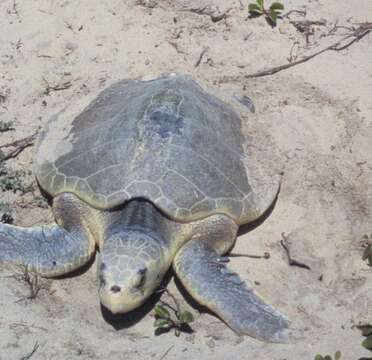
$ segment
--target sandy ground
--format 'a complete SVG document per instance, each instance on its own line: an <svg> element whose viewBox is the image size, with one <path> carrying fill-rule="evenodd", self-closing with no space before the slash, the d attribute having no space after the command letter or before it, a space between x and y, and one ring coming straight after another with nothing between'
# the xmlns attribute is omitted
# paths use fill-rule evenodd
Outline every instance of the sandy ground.
<svg viewBox="0 0 372 360"><path fill-rule="evenodd" d="M306 18L292 13L291 20L326 20L326 26L316 25L307 45L305 36L296 30L288 19L281 20L274 30L262 18L247 19L247 1L85 0L78 1L60 0L20 1L0 0L0 93L6 97L0 108L1 119L14 121L15 131L0 134L1 144L31 135L52 115L65 107L94 96L103 88L119 79L165 72L191 73L207 90L216 91L228 98L234 92L248 96L255 102L256 113L242 112L247 134L266 150L265 168L284 172L283 185L276 205L269 217L259 227L239 237L234 252L245 253L270 253L270 259L232 258L232 267L245 279L254 282L254 286L268 301L290 317L295 328L300 329L301 339L288 345L265 344L250 338L237 336L216 318L190 307L171 280L168 286L184 308L195 313L194 334L183 334L178 338L172 333L154 337L152 306L132 321L113 322L102 316L96 293L95 263L78 276L45 281L37 299L27 301L28 286L12 277L14 269L2 266L0 282L0 359L20 359L30 354L35 344L39 345L32 359L264 359L272 360L313 359L317 353L331 354L340 349L345 360L353 360L369 356L360 344L363 338L353 324L372 322L372 288L371 269L361 259L364 234L372 232L372 143L372 87L371 34L343 51L325 53L305 63L271 76L248 79L245 75L288 62L293 44L297 42L291 57L309 54L338 40L348 30L341 28L331 31L335 24L349 26L359 22L372 21L372 5L370 0L351 1L341 0L305 0L283 1L287 10L306 10ZM50 209L36 206L32 193L22 195L3 192L0 199L12 205L16 224L27 226L52 222ZM285 233L289 239L293 257L309 265L312 271L289 266L285 253L280 245L281 233ZM29 148L7 164L14 169L32 169L33 148ZM219 15L227 12L227 17L219 21L209 15ZM24 180L36 188L32 175ZM263 128L269 137L258 136ZM199 55L207 47L197 67Z"/></svg>

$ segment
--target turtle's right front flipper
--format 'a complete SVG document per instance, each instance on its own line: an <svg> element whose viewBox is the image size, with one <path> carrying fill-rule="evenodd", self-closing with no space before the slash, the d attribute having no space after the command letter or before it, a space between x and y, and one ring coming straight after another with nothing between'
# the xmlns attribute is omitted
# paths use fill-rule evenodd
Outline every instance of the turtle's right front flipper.
<svg viewBox="0 0 372 360"><path fill-rule="evenodd" d="M86 263L94 252L94 246L82 232L70 233L58 225L28 228L24 228L0 223L0 263L10 263L28 266L29 270L34 271L43 276L58 276L72 271L80 267Z"/></svg>
<svg viewBox="0 0 372 360"><path fill-rule="evenodd" d="M269 342L287 342L287 333L289 322L285 317L261 299L234 273L227 269L224 263L226 259L220 256L208 246L207 242L200 240L191 240L182 247L176 256L173 265L176 273L188 292L201 304L207 307L221 317L236 333L248 335Z"/></svg>

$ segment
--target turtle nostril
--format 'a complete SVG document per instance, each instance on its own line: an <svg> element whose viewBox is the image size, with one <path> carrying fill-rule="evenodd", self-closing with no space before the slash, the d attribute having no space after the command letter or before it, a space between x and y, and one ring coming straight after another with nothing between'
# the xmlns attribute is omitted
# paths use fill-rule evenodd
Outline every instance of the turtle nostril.
<svg viewBox="0 0 372 360"><path fill-rule="evenodd" d="M110 289L113 293L117 293L121 291L121 288L119 286L115 285L113 285Z"/></svg>

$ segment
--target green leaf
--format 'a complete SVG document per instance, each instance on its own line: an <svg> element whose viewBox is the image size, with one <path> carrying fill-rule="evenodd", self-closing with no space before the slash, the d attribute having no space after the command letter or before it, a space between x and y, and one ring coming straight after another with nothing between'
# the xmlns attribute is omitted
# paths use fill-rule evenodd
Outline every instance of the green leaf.
<svg viewBox="0 0 372 360"><path fill-rule="evenodd" d="M362 256L362 259L365 260L372 254L372 247L370 243L365 249Z"/></svg>
<svg viewBox="0 0 372 360"><path fill-rule="evenodd" d="M362 260L368 260L368 265L371 266L372 266L372 246L370 243L365 249L362 256Z"/></svg>
<svg viewBox="0 0 372 360"><path fill-rule="evenodd" d="M260 14L264 13L262 11L257 4L249 4L248 8L249 12L249 13L254 14L262 15Z"/></svg>
<svg viewBox="0 0 372 360"><path fill-rule="evenodd" d="M318 355L315 356L314 360L324 360L323 356L322 356L318 354Z"/></svg>
<svg viewBox="0 0 372 360"><path fill-rule="evenodd" d="M340 360L341 358L341 352L340 351L336 351L335 355L334 356L335 360Z"/></svg>
<svg viewBox="0 0 372 360"><path fill-rule="evenodd" d="M276 24L277 18L277 14L275 10L270 9L269 14L268 16L271 21L275 26Z"/></svg>
<svg viewBox="0 0 372 360"><path fill-rule="evenodd" d="M371 246L372 245L368 245L364 250L362 257L362 260L366 260L370 254Z"/></svg>
<svg viewBox="0 0 372 360"><path fill-rule="evenodd" d="M156 319L154 323L154 327L158 328L161 327L169 326L169 320L165 319Z"/></svg>
<svg viewBox="0 0 372 360"><path fill-rule="evenodd" d="M362 331L362 335L365 336L367 336L372 335L372 325L365 325L357 327Z"/></svg>
<svg viewBox="0 0 372 360"><path fill-rule="evenodd" d="M324 360L332 360L332 357L329 355L328 355L324 357Z"/></svg>
<svg viewBox="0 0 372 360"><path fill-rule="evenodd" d="M257 3L260 9L263 10L264 8L264 0L256 0Z"/></svg>
<svg viewBox="0 0 372 360"><path fill-rule="evenodd" d="M170 314L168 310L163 306L159 305L158 304L155 308L155 315L159 318L165 319L169 319L170 318Z"/></svg>
<svg viewBox="0 0 372 360"><path fill-rule="evenodd" d="M194 321L194 317L193 317L192 313L188 312L190 311L185 311L183 312L182 312L179 318L180 323L186 323L186 324L190 323Z"/></svg>
<svg viewBox="0 0 372 360"><path fill-rule="evenodd" d="M270 10L284 10L284 5L278 2L274 2L270 7Z"/></svg>
<svg viewBox="0 0 372 360"><path fill-rule="evenodd" d="M367 349L371 351L372 351L372 335L368 336L362 343L362 346Z"/></svg>
<svg viewBox="0 0 372 360"><path fill-rule="evenodd" d="M12 130L14 130L13 125L14 123L11 121L4 121L0 120L0 132L6 132ZM1 99L0 101L1 103Z"/></svg>

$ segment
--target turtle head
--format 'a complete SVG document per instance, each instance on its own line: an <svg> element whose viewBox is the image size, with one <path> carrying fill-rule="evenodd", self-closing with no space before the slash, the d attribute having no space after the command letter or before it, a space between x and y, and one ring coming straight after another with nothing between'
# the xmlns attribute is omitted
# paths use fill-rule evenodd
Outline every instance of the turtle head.
<svg viewBox="0 0 372 360"><path fill-rule="evenodd" d="M107 238L102 246L98 268L99 290L100 302L113 313L126 313L142 305L160 283L170 264L169 257L166 250L161 247L162 243L144 232L128 230L114 234Z"/></svg>

